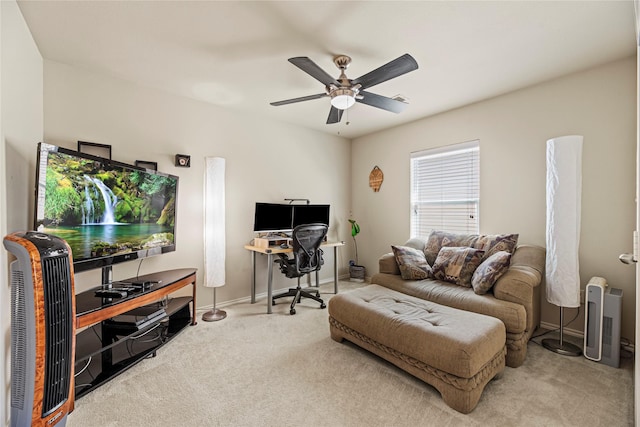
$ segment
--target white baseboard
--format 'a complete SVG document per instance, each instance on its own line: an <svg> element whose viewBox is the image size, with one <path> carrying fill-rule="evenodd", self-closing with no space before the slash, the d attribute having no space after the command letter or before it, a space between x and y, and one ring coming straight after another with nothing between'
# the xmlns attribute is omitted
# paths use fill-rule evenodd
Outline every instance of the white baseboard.
<svg viewBox="0 0 640 427"><path fill-rule="evenodd" d="M583 331L573 329L565 327L562 332L566 334L567 335L577 337L583 339L584 339L584 335ZM540 327L546 329L550 330L554 330L559 329L559 325L546 322L540 322Z"/></svg>
<svg viewBox="0 0 640 427"><path fill-rule="evenodd" d="M248 296L232 300L225 301L220 303L216 303L216 308L221 308L235 304L240 303L250 303L252 297ZM199 312L211 310L213 308L213 304L209 304L204 306L200 306L196 308L196 312ZM271 292L275 295L281 292L284 292L288 290L290 286L278 289L275 289ZM266 291L255 295L257 300L262 298L266 298L268 293ZM333 283L333 277L321 280L320 281L320 285L329 283ZM339 280L348 280L350 275L346 274L346 275L339 276ZM267 304L264 301L263 304Z"/></svg>
<svg viewBox="0 0 640 427"><path fill-rule="evenodd" d="M581 331L564 327L563 333L570 336L577 337L584 340L584 335L583 331ZM554 330L559 329L559 325L546 322L541 322L539 327L550 330ZM635 354L635 348L634 344L630 343L621 343L621 348L634 354Z"/></svg>

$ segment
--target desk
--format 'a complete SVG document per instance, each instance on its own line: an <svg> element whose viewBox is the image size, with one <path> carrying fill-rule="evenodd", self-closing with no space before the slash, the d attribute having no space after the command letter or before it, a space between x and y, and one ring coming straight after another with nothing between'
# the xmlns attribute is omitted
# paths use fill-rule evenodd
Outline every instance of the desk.
<svg viewBox="0 0 640 427"><path fill-rule="evenodd" d="M250 245L245 245L244 248L251 251L252 261L252 277L251 300L251 304L255 303L256 287L256 252L267 256L268 281L267 292L267 313L272 314L272 303L273 259L274 254L290 253L294 252L292 248L281 248L277 246L267 248ZM321 245L322 248L333 247L334 257L334 293L338 293L338 261L337 253L338 247L346 245L343 240L339 242L326 242ZM318 281L316 273L316 286L319 285Z"/></svg>

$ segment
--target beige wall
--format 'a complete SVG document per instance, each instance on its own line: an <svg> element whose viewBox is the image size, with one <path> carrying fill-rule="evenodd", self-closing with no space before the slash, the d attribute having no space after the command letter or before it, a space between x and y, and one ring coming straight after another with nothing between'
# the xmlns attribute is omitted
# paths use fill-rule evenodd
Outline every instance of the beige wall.
<svg viewBox="0 0 640 427"><path fill-rule="evenodd" d="M251 256L243 247L252 239L254 205L256 201L279 202L286 198L309 198L313 203L331 203L330 239L345 239L350 230L346 221L350 206L350 142L342 138L237 113L201 102L173 95L47 60L44 69L45 142L76 149L77 139L112 145L112 158L130 164L137 159L158 162L158 170L180 176L178 201L177 252L143 260L140 274L172 268L195 267L199 269L199 287L204 276L203 244L203 200L204 158L208 156L226 157L226 286L217 290L217 303L245 298L249 295L251 279ZM114 266L114 280L134 276L139 262L130 262ZM99 274L95 272L78 273L76 280L79 290L99 284ZM266 292L265 257L259 257L257 292ZM191 155L191 168L178 168L173 165L175 153ZM212 290L199 288L198 293L198 306L212 305ZM320 280L328 280L332 277L333 257L329 256ZM35 162L36 140L23 149L23 156ZM276 271L274 289L288 287L292 283ZM267 309L264 298L258 310ZM32 167L26 174L35 175ZM340 265L347 265L343 258Z"/></svg>
<svg viewBox="0 0 640 427"><path fill-rule="evenodd" d="M365 265L369 276L377 270L377 258L390 250L390 245L404 242L409 236L409 157L411 152L476 139L480 139L481 183L480 228L481 233L520 233L520 242L545 246L545 157L546 141L553 137L572 134L584 135L582 221L580 255L582 288L592 276L605 276L610 285L624 290L622 336L634 341L635 295L634 269L619 263L618 254L631 251L635 217L635 198L636 67L635 58L629 58L444 113L393 129L354 140L352 146L352 175L353 211L362 228L359 238L360 263ZM368 175L376 164L383 170L385 179L379 194L368 188ZM547 303L543 296L542 321L558 325L558 308ZM568 329L583 330L583 313ZM564 319L570 320L577 310L567 308Z"/></svg>
<svg viewBox="0 0 640 427"><path fill-rule="evenodd" d="M180 176L177 252L143 261L140 273L189 266L203 270L202 205L203 157L220 156L227 158L227 285L217 291L219 303L248 297L251 271L249 254L241 247L252 238L253 205L254 201L278 201L286 197L301 197L332 205L332 239L348 239L350 208L362 227L359 239L360 263L366 265L369 275L377 269L377 256L389 251L389 244L406 241L409 233L409 152L479 138L481 145L481 233L520 232L522 242L544 245L545 213L545 140L565 134L584 134L581 272L583 284L593 275L601 275L625 292L623 336L632 339L634 331L634 272L617 261L618 253L630 251L635 209L635 59L620 61L352 141L252 117L53 62L43 63L14 1L2 1L1 55L0 158L4 173L0 178L0 235L31 227L37 141L43 140L74 149L77 139L112 144L114 159L130 163L137 159L157 161L160 170ZM3 347L0 356L0 396L6 403L8 390L9 315L6 304L0 314ZM368 174L376 164L384 171L385 179L379 194L368 188ZM116 265L113 278L123 278L135 274L138 262ZM94 273L81 273L76 281L79 289L95 285L100 277ZM178 152L192 155L191 169L174 168L173 157ZM0 301L10 300L6 271L0 270ZM211 291L202 289L202 272L199 281L199 306L210 305ZM555 308L546 304L542 320L557 324ZM343 271L353 254L351 246L341 252L339 263ZM332 260L329 256L322 278L331 276ZM276 288L288 286L288 281L276 274ZM0 251L0 268L6 268L6 252ZM5 426L8 414L5 402L0 421ZM259 280L264 272L264 260L259 261ZM264 281L258 281L258 292L265 292ZM570 327L582 330L579 320Z"/></svg>
<svg viewBox="0 0 640 427"><path fill-rule="evenodd" d="M0 91L1 95L0 110L0 194L0 236L6 235L8 231L23 229L29 224L29 196L32 192L34 176L30 171L34 166L36 157L21 155L23 147L31 145L34 140L42 139L43 131L43 64L42 59L16 3L12 1L1 1L0 5L1 15L1 33ZM9 414L10 348L10 292L7 269L7 251L0 249L0 300L2 304L0 311L0 324L2 332L2 350L0 354L0 385L0 415L0 425L8 425Z"/></svg>

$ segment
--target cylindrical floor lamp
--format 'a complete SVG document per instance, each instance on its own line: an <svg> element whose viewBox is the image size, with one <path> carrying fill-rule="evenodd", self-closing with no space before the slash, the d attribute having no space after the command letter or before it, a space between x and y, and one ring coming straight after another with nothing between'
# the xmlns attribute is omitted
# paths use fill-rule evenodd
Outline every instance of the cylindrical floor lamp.
<svg viewBox="0 0 640 427"><path fill-rule="evenodd" d="M541 342L545 348L563 355L578 356L582 353L578 346L564 341L564 307L580 307L579 245L581 222L581 177L583 136L571 135L548 140L546 155L547 164L546 201L546 295L547 301L560 307L560 339L546 339Z"/></svg>
<svg viewBox="0 0 640 427"><path fill-rule="evenodd" d="M204 286L213 288L213 309L204 313L202 319L206 321L217 321L226 318L226 312L216 308L216 288L225 285L225 254L226 250L225 233L225 159L218 157L206 157L205 162L204 205L204 226L205 234L204 238L205 246L204 250L205 258L205 279Z"/></svg>

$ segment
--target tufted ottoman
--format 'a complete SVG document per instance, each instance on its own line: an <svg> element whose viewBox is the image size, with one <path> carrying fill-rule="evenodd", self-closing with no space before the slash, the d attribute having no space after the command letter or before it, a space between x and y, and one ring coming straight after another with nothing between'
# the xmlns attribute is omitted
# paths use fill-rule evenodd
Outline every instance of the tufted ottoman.
<svg viewBox="0 0 640 427"><path fill-rule="evenodd" d="M337 295L330 299L328 306L331 338L339 342L346 339L383 358L409 373L435 387L440 393L445 403L459 412L469 413L476 407L485 385L505 368L506 336L504 324L496 318L447 307L404 294L376 285L368 286Z"/></svg>

